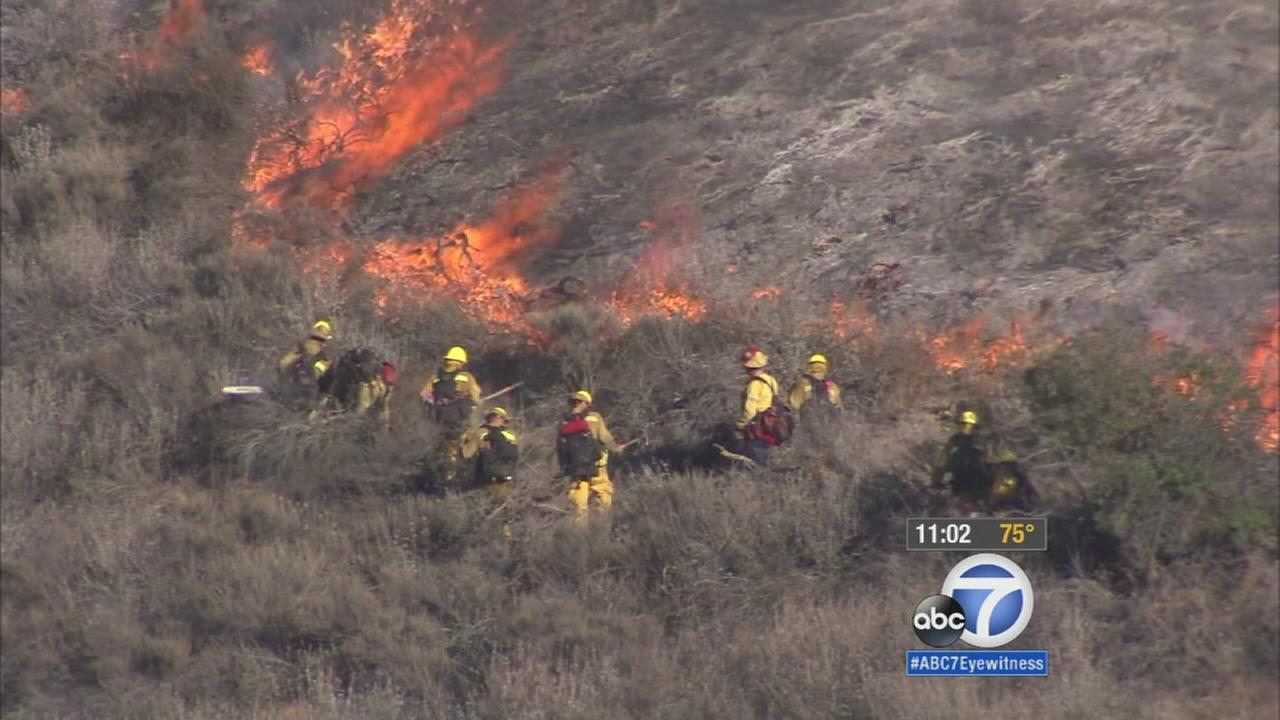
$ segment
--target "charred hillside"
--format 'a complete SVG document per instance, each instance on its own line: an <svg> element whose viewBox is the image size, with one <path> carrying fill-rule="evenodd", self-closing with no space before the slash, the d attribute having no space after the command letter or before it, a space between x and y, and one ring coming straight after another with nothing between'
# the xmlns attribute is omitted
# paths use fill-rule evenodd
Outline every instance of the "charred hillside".
<svg viewBox="0 0 1280 720"><path fill-rule="evenodd" d="M1280 627L1275 620L1280 398L1276 8L1260 2L692 1L170 0L0 0L0 713L6 718L777 718L976 716L996 705L1050 717L1222 717L1275 715ZM1052 652L1052 676L1032 684L919 682L902 677L908 609L936 589L956 558L901 548L902 520L947 510L925 484L949 425L939 413L965 399L1037 482L1050 523L1050 551L1018 558L1036 587L1035 616L1019 643ZM503 398L521 447L515 491L504 507L482 492L440 493L433 449L441 437L416 396L448 347L462 345L485 392L521 383ZM741 406L740 352L761 346L787 386L813 351L825 353L846 400L840 417L805 429L763 469L726 468L714 445ZM276 364L320 317L332 323L335 352L367 345L399 368L387 427L347 413L313 421L276 380ZM554 450L567 391L586 387L627 452L610 459L616 502L600 522L575 527ZM224 385L264 384L262 397L224 398Z"/></svg>
<svg viewBox="0 0 1280 720"><path fill-rule="evenodd" d="M483 216L503 191L563 150L569 153L574 178L554 213L567 224L557 247L529 258L531 275L549 281L565 270L615 283L639 254L647 235L638 227L664 203L685 206L697 213L697 263L720 284L725 265L738 265L741 290L774 284L824 300L843 297L875 262L901 262L907 281L883 309L931 315L947 308L1071 300L1085 318L1106 302L1217 308L1234 322L1253 322L1267 306L1276 273L1276 201L1273 15L1260 4L1026 6L1014 4L818 2L814 3L596 3L586 6L550 3L490 13L491 31L519 28L504 56L507 79L440 148L423 148L369 190L369 202L354 221L360 229L430 232L451 224L461 208ZM961 295L978 284L986 288L978 301ZM1204 331L1223 328L1217 313Z"/></svg>

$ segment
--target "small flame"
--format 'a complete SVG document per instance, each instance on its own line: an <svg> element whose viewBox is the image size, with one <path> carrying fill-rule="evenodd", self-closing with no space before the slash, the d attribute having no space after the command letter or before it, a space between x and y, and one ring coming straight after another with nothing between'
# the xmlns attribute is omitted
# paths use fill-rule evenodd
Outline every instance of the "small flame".
<svg viewBox="0 0 1280 720"><path fill-rule="evenodd" d="M158 29L155 41L150 48L127 52L120 54L120 60L127 64L139 64L149 71L154 71L168 63L175 48L199 32L204 23L205 13L202 0L169 0L168 10Z"/></svg>
<svg viewBox="0 0 1280 720"><path fill-rule="evenodd" d="M1060 338L1048 338L1034 346L1028 343L1025 331L1032 321L1028 315L1013 319L1001 334L989 340L982 340L987 323L985 316L981 315L957 329L932 336L921 335L926 351L933 359L936 365L949 375L967 369L978 369L989 373L1021 365L1037 352L1047 349L1060 342Z"/></svg>
<svg viewBox="0 0 1280 720"><path fill-rule="evenodd" d="M776 299L781 297L782 291L781 287L771 285L759 288L750 293L750 297L757 300L764 299Z"/></svg>
<svg viewBox="0 0 1280 720"><path fill-rule="evenodd" d="M1258 389L1259 404L1265 414L1260 427L1256 434L1256 440L1263 449L1269 452L1280 450L1280 302L1270 311L1268 320L1255 336L1246 364L1246 383Z"/></svg>
<svg viewBox="0 0 1280 720"><path fill-rule="evenodd" d="M1244 379L1245 385L1257 388L1259 405L1264 415L1254 436L1260 448L1267 452L1280 451L1280 304L1270 312L1268 321L1257 333L1246 354ZM1199 373L1192 372L1181 376L1156 375L1153 379L1154 384L1165 387L1183 397L1194 400L1202 397L1204 386ZM1249 407L1249 401L1235 401L1226 403L1217 415L1220 426L1228 433L1238 427L1240 413ZM1167 333L1154 329L1149 347L1154 352L1159 353L1167 350L1171 341Z"/></svg>
<svg viewBox="0 0 1280 720"><path fill-rule="evenodd" d="M16 89L0 89L0 114L9 115L15 115L24 113L28 108L28 96L27 91L23 88Z"/></svg>
<svg viewBox="0 0 1280 720"><path fill-rule="evenodd" d="M858 298L847 304L840 300L832 300L828 307L828 313L830 320L830 332L839 338L863 337L873 335L876 329L874 317L865 299Z"/></svg>
<svg viewBox="0 0 1280 720"><path fill-rule="evenodd" d="M261 137L252 151L244 184L267 207L278 209L297 204L333 209L346 203L354 186L385 175L404 156L422 143L437 140L462 121L479 101L499 88L502 77L501 58L511 39L486 45L455 24L448 34L428 44L418 37L436 13L429 0L393 0L389 12L363 36L348 28L335 48L344 60L337 70L324 70L309 78L300 76L297 82L309 99L306 115L294 126Z"/></svg>
<svg viewBox="0 0 1280 720"><path fill-rule="evenodd" d="M659 208L655 219L642 221L638 226L651 234L652 240L633 270L623 282L621 288L612 293L608 303L615 311L624 325L628 325L641 315L655 315L669 317L681 317L697 323L706 316L707 304L691 294L690 285L676 268L676 257L685 255L696 241L698 234L698 225L696 216L690 207L673 203Z"/></svg>
<svg viewBox="0 0 1280 720"><path fill-rule="evenodd" d="M259 76L269 76L274 70L273 51L270 42L264 41L253 46L241 57L241 65Z"/></svg>
<svg viewBox="0 0 1280 720"><path fill-rule="evenodd" d="M172 46L194 35L202 26L205 14L203 6L203 0L170 0L168 13L162 21L158 33L159 42L164 45Z"/></svg>
<svg viewBox="0 0 1280 720"><path fill-rule="evenodd" d="M1194 398L1198 396L1203 385L1199 373L1190 373L1190 375L1176 378L1174 382L1174 389L1179 395L1190 398Z"/></svg>

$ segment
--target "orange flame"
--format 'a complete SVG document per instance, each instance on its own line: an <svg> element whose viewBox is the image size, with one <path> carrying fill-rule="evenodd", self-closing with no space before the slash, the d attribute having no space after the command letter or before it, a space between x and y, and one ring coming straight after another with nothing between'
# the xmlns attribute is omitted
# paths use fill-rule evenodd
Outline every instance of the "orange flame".
<svg viewBox="0 0 1280 720"><path fill-rule="evenodd" d="M771 285L759 288L750 293L751 299L775 299L781 297L783 291L780 287Z"/></svg>
<svg viewBox="0 0 1280 720"><path fill-rule="evenodd" d="M9 115L21 114L27 111L28 105L28 95L24 88L16 89L0 89L0 114Z"/></svg>
<svg viewBox="0 0 1280 720"><path fill-rule="evenodd" d="M689 283L681 278L674 265L675 256L686 253L696 240L698 233L696 216L691 208L681 205L667 205L659 208L656 220L640 222L640 227L651 233L651 243L619 290L612 293L608 303L626 326L642 315L655 315L667 317L682 317L697 323L706 315L707 307L705 303L691 294Z"/></svg>
<svg viewBox="0 0 1280 720"><path fill-rule="evenodd" d="M501 58L511 39L485 45L458 25L424 49L420 35L435 14L430 0L393 0L389 11L373 28L360 37L349 28L335 48L344 60L338 69L321 71L311 78L299 77L298 84L309 97L307 114L293 127L261 137L252 152L244 184L265 206L276 209L298 204L335 209L345 203L353 187L386 174L404 155L422 143L436 140L460 123L480 100L498 89L502 80Z"/></svg>
<svg viewBox="0 0 1280 720"><path fill-rule="evenodd" d="M127 63L140 63L147 71L154 71L168 62L174 48L197 33L202 27L205 17L203 0L169 0L168 10L158 29L155 42L151 48L121 54L120 60Z"/></svg>
<svg viewBox="0 0 1280 720"><path fill-rule="evenodd" d="M843 339L852 337L873 335L876 329L874 318L865 299L857 298L847 305L844 301L836 300L831 301L828 308L828 312L830 319L830 331L837 337Z"/></svg>
<svg viewBox="0 0 1280 720"><path fill-rule="evenodd" d="M1264 415L1254 436L1260 448L1268 452L1280 451L1280 304L1271 311L1265 326L1258 331L1247 353L1244 378L1245 384L1257 388L1259 405ZM1160 374L1153 378L1153 382L1189 399L1197 399L1202 395L1203 383L1198 373L1192 372L1187 375L1175 377ZM1239 414L1251 404L1246 401L1226 402L1217 416L1222 429L1229 432L1237 427ZM1170 340L1166 333L1156 330L1152 334L1150 349L1158 353L1168 349Z"/></svg>
<svg viewBox="0 0 1280 720"><path fill-rule="evenodd" d="M241 65L259 76L268 76L274 71L274 61L272 48L270 42L264 41L251 47L241 58Z"/></svg>
<svg viewBox="0 0 1280 720"><path fill-rule="evenodd" d="M1049 339L1035 347L1028 344L1024 329L1030 322L1030 317L1015 318L1001 335L986 341L982 340L987 319L982 314L956 330L922 338L925 344L925 349L939 368L950 374L966 369L978 369L988 372L994 372L1000 369L1021 365L1035 353L1056 344L1060 339Z"/></svg>
<svg viewBox="0 0 1280 720"><path fill-rule="evenodd" d="M1269 452L1280 450L1280 302L1271 311L1266 325L1257 333L1246 364L1246 383L1258 388L1260 406L1266 414L1255 437L1261 448Z"/></svg>
<svg viewBox="0 0 1280 720"><path fill-rule="evenodd" d="M541 173L537 179L502 201L491 218L478 224L460 223L446 236L423 241L386 240L378 244L364 267L365 272L388 282L388 288L410 288L456 297L466 312L491 325L529 330L522 311L530 288L519 270L518 259L527 250L554 241L558 236L559 228L542 220L563 193L567 163L560 160ZM385 290L379 297L380 304L385 304L387 296Z"/></svg>

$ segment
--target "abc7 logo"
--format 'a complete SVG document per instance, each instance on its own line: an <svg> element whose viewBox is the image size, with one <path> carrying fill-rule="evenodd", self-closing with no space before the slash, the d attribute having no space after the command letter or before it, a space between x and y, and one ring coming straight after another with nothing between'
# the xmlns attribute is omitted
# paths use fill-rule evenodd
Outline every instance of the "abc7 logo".
<svg viewBox="0 0 1280 720"><path fill-rule="evenodd" d="M913 614L912 625L917 637L931 647L947 647L962 639L969 645L982 648L1000 647L1017 638L1029 624L1034 605L1034 596L1029 580L1019 566L1001 555L982 554L969 557L953 567L943 584L942 593L929 596L920 601Z"/></svg>

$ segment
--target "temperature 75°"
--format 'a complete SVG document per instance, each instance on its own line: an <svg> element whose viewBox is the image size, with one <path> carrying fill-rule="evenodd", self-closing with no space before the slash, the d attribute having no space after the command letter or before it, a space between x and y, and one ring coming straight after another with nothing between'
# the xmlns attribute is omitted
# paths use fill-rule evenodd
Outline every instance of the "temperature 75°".
<svg viewBox="0 0 1280 720"><path fill-rule="evenodd" d="M1035 528L1034 523L1013 522L1015 523L1003 522L999 524L1003 531L1003 536L1002 543L1006 544L1010 544L1012 536L1012 544L1021 544L1025 542L1026 534L1034 532Z"/></svg>

